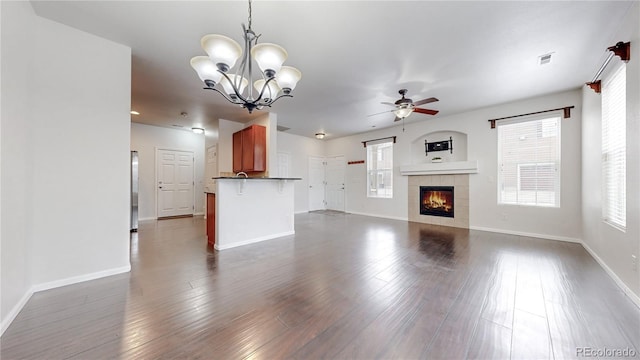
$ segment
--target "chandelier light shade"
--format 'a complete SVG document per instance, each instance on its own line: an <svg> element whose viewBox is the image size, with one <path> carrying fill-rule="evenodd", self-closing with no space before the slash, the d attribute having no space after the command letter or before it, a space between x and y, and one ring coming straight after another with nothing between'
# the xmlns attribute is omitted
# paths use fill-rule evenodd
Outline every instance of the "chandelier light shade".
<svg viewBox="0 0 640 360"><path fill-rule="evenodd" d="M296 86L297 82L301 79L301 75L300 71L293 67L287 66L282 66L276 77L278 84L286 94L290 93Z"/></svg>
<svg viewBox="0 0 640 360"><path fill-rule="evenodd" d="M262 43L254 46L251 50L251 55L255 60L267 78L273 77L281 68L288 55L285 49L276 44L266 43Z"/></svg>
<svg viewBox="0 0 640 360"><path fill-rule="evenodd" d="M236 89L239 94L242 94L248 83L247 79L238 75L231 74L227 77L223 78L220 83L226 93L233 99L237 99L237 94L235 93Z"/></svg>
<svg viewBox="0 0 640 360"><path fill-rule="evenodd" d="M205 35L201 40L201 46L208 56L196 56L191 59L191 65L205 85L205 90L212 90L219 93L228 101L246 108L250 113L255 109L260 109L271 106L274 102L283 97L292 97L291 93L301 78L301 73L298 69L283 65L288 56L287 51L279 45L268 43L258 43L259 36L251 29L252 17L252 2L249 0L249 9L248 28L243 25L244 51L238 43L227 36L215 34ZM254 65L257 65L261 72L253 74ZM253 86L247 86L250 82Z"/></svg>
<svg viewBox="0 0 640 360"><path fill-rule="evenodd" d="M198 75L202 81L209 79L217 83L219 82L222 77L222 73L218 71L214 63L206 56L196 56L191 59L191 65L196 71Z"/></svg>
<svg viewBox="0 0 640 360"><path fill-rule="evenodd" d="M263 79L259 79L254 82L254 87L257 91L261 91L264 89L263 97L265 100L274 99L280 91L281 89L278 83L274 81L269 82L265 87L266 81Z"/></svg>
<svg viewBox="0 0 640 360"><path fill-rule="evenodd" d="M201 45L211 60L222 72L226 72L235 65L236 61L242 54L242 49L238 43L232 39L222 35L210 34L204 36L201 40Z"/></svg>

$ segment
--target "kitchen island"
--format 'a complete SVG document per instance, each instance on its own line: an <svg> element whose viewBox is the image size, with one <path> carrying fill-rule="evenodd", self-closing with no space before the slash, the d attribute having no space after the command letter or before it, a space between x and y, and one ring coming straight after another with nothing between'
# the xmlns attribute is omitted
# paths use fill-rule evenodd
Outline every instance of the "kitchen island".
<svg viewBox="0 0 640 360"><path fill-rule="evenodd" d="M208 191L207 213L215 216L215 222L210 221L214 219L207 219L208 229L207 234L215 235L215 239L208 239L209 244L213 245L216 250L222 250L294 234L294 182L301 178L239 177L215 177L215 186ZM211 204L215 204L215 208L210 208Z"/></svg>

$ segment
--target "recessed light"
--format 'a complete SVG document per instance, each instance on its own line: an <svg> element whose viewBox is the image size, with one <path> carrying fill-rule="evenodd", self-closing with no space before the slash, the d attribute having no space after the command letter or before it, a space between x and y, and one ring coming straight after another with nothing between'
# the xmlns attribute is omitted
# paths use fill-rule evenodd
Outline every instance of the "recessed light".
<svg viewBox="0 0 640 360"><path fill-rule="evenodd" d="M140 113L136 111L133 110L129 112L131 113L129 114L134 115L140 115Z"/></svg>
<svg viewBox="0 0 640 360"><path fill-rule="evenodd" d="M316 133L315 136L317 139L322 139L324 138L326 134L324 133Z"/></svg>

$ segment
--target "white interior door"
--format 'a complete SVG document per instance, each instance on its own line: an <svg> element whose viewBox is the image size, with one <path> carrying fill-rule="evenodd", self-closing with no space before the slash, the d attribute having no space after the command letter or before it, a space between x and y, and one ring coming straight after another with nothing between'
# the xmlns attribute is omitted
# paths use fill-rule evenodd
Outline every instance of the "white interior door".
<svg viewBox="0 0 640 360"><path fill-rule="evenodd" d="M308 177L309 185L309 211L320 210L325 209L325 202L324 204L325 192L324 182L325 176L324 159L320 157L309 157L309 179Z"/></svg>
<svg viewBox="0 0 640 360"><path fill-rule="evenodd" d="M325 179L326 183L326 205L327 209L341 211L345 211L345 160L344 156L337 156L335 157L330 157L326 159Z"/></svg>
<svg viewBox="0 0 640 360"><path fill-rule="evenodd" d="M157 218L163 217L187 215L192 215L194 211L194 183L193 179L194 173L194 158L193 153L188 151L162 150L157 150L157 162L156 166L157 174Z"/></svg>

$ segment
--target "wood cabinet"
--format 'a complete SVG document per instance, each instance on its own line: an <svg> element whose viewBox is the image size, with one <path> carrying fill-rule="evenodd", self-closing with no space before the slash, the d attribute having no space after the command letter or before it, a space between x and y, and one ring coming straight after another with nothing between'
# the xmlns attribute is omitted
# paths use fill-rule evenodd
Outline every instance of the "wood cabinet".
<svg viewBox="0 0 640 360"><path fill-rule="evenodd" d="M207 193L207 197L206 212L207 216L206 225L206 229L207 239L208 245L213 246L215 245L215 202L215 193Z"/></svg>
<svg viewBox="0 0 640 360"><path fill-rule="evenodd" d="M259 172L266 171L266 127L258 125L253 125L233 134L233 172Z"/></svg>

